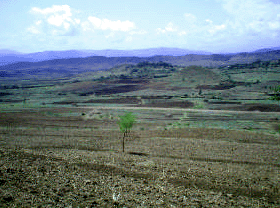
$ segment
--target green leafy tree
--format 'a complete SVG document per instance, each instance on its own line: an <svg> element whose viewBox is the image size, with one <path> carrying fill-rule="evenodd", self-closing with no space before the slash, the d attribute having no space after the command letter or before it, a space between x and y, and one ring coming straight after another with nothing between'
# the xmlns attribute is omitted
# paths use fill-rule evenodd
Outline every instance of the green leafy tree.
<svg viewBox="0 0 280 208"><path fill-rule="evenodd" d="M125 146L124 148L125 144L125 139L128 135L133 126L134 122L135 124L136 118L131 112L125 114L121 116L120 115L120 119L118 123L120 130L123 134L122 145L123 153L125 148Z"/></svg>

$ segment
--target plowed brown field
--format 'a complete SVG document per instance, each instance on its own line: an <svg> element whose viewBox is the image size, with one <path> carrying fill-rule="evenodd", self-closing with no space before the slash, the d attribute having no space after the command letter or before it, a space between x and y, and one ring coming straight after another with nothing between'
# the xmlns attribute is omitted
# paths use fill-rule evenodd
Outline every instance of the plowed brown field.
<svg viewBox="0 0 280 208"><path fill-rule="evenodd" d="M163 130L166 122L176 120L176 115L180 110L173 109L173 117L160 120L160 114L165 114L168 109L110 108L53 108L25 110L14 112L1 112L0 117L0 207L7 207L280 207L280 139L279 134L271 134L253 131L206 128L172 128ZM118 130L116 117L125 110L138 110L143 110L138 113L140 121L136 125L126 142L125 153L121 152L121 135ZM251 112L242 112L246 117L255 115ZM278 114L260 114L267 117L279 115ZM144 117L139 115L142 111L147 111ZM211 111L211 113L228 113L230 112Z"/></svg>

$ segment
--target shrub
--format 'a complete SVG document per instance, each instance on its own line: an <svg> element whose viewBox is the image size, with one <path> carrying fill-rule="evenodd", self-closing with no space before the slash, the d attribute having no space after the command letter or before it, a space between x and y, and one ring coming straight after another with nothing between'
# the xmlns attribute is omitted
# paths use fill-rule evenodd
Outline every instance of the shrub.
<svg viewBox="0 0 280 208"><path fill-rule="evenodd" d="M270 89L272 89L274 94L273 95L273 96L269 99L274 100L278 101L278 105L280 102L280 85L272 88Z"/></svg>
<svg viewBox="0 0 280 208"><path fill-rule="evenodd" d="M196 102L195 107L194 105L194 109L204 109L205 108L204 104L200 102Z"/></svg>

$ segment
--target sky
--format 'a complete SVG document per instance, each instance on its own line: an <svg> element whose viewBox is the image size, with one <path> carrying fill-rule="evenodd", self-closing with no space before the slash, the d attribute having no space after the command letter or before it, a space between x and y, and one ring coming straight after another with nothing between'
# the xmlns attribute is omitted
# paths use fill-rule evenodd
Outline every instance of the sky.
<svg viewBox="0 0 280 208"><path fill-rule="evenodd" d="M263 48L280 47L280 0L150 0L123 0L119 1L111 0L6 0L0 0L0 49L7 49L14 50L24 53L47 51L72 50L92 50L115 49L126 50L165 47L178 48L216 53L247 52Z"/></svg>

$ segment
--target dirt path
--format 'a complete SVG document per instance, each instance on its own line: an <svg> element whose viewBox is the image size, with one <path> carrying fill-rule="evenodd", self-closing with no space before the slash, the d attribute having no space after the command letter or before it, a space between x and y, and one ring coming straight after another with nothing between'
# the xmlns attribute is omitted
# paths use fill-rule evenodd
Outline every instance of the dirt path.
<svg viewBox="0 0 280 208"><path fill-rule="evenodd" d="M221 110L217 110L201 109L197 109L179 108L171 108L153 107L132 107L124 106L120 107L114 106L82 106L77 108L90 109L96 109L100 110L107 109L105 110L112 109L133 110L154 110L171 111L169 110L176 111L197 112L206 113L222 113L241 114L259 114L272 115L276 115L280 116L280 112L268 112L250 111L239 111Z"/></svg>

